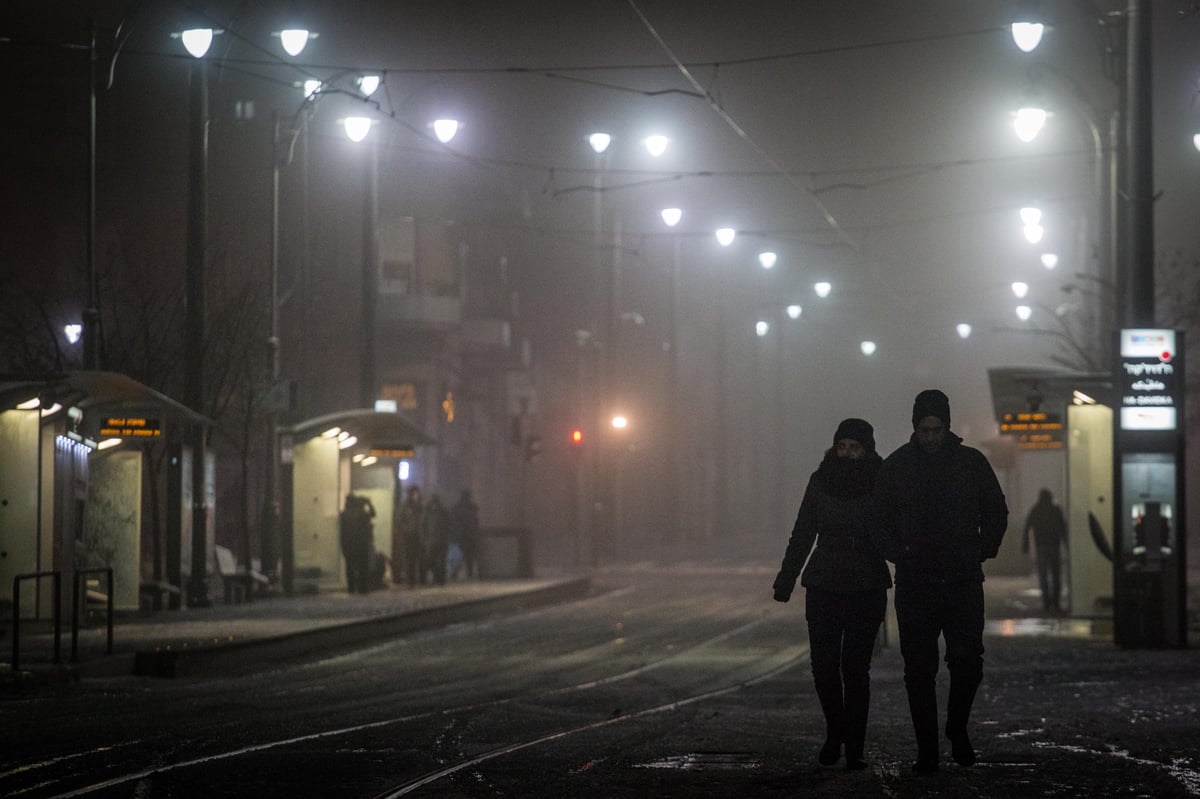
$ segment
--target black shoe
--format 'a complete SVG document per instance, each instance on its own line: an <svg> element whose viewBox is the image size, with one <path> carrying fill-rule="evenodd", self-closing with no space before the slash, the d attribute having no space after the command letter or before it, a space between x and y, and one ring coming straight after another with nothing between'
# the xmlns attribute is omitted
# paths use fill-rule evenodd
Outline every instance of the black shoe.
<svg viewBox="0 0 1200 799"><path fill-rule="evenodd" d="M821 765L828 766L835 764L840 759L841 753L841 742L832 738L827 738L818 755L818 761Z"/></svg>
<svg viewBox="0 0 1200 799"><path fill-rule="evenodd" d="M963 766L973 766L976 761L976 754L968 736L965 731L950 737L952 748L952 756L957 763Z"/></svg>
<svg viewBox="0 0 1200 799"><path fill-rule="evenodd" d="M919 756L917 760L913 765L912 770L917 773L933 773L939 770L938 758L935 756L931 757Z"/></svg>

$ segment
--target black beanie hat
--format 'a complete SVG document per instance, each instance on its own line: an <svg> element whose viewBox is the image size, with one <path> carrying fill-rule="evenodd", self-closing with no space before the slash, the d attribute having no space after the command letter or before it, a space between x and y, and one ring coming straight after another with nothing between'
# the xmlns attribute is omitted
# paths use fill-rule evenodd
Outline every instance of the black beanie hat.
<svg viewBox="0 0 1200 799"><path fill-rule="evenodd" d="M920 420L928 416L934 416L940 419L948 430L950 428L951 420L948 396L936 389L928 389L919 393L915 399L912 418L913 427L916 428Z"/></svg>
<svg viewBox="0 0 1200 799"><path fill-rule="evenodd" d="M875 452L875 444L872 425L863 419L849 418L844 420L839 424L834 436L834 444L843 439L848 438L857 442L870 452Z"/></svg>

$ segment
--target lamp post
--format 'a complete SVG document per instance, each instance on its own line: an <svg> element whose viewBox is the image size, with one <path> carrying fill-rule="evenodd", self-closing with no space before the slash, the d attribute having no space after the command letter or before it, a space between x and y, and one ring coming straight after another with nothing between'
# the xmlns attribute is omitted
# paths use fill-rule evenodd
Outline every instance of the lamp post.
<svg viewBox="0 0 1200 799"><path fill-rule="evenodd" d="M198 414L204 414L204 354L206 341L205 296L207 205L208 112L206 54L214 32L206 27L185 30L180 36L189 52L194 56L189 75L190 113L187 238L186 242L185 391L187 404ZM188 605L194 607L210 607L207 579L207 553L206 429L202 421L191 424L190 437L192 446L191 473L192 528L191 567L187 591Z"/></svg>
<svg viewBox="0 0 1200 799"><path fill-rule="evenodd" d="M365 160L361 279L362 281L360 363L360 388L359 395L360 407L367 408L372 407L376 391L376 326L375 322L378 286L378 247L377 232L378 210L378 153L376 140L372 139L368 144L368 155ZM344 127L347 135L355 144L364 141L370 133L373 122L369 117L350 117L344 120Z"/></svg>
<svg viewBox="0 0 1200 799"><path fill-rule="evenodd" d="M674 414L682 407L678 385L680 324L680 300L679 295L681 248L681 238L677 235L672 237L671 288L669 318L668 404ZM671 543L676 543L684 527L680 522L682 504L682 491L680 445L680 435L678 431L674 434L667 436L668 468L669 472L668 493L670 505L667 516L666 540ZM662 209L660 216L665 225L673 229L682 219L682 210L675 207Z"/></svg>

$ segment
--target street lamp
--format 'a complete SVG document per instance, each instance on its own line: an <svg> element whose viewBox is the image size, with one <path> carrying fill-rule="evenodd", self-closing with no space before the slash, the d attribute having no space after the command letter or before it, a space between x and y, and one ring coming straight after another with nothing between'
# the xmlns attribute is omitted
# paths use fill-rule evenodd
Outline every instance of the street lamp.
<svg viewBox="0 0 1200 799"><path fill-rule="evenodd" d="M656 158L662 155L668 147L669 141L668 137L660 134L657 134L646 137L643 141L644 146L650 155Z"/></svg>
<svg viewBox="0 0 1200 799"><path fill-rule="evenodd" d="M972 331L972 326L969 324L964 322L956 325L956 332L960 338L965 339L969 337Z"/></svg>
<svg viewBox="0 0 1200 799"><path fill-rule="evenodd" d="M860 345L860 350L864 356L871 356L877 351L877 346L875 342L870 340L863 340Z"/></svg>
<svg viewBox="0 0 1200 799"><path fill-rule="evenodd" d="M802 307L797 304L791 304L786 307L786 312L790 319L798 319L802 313Z"/></svg>
<svg viewBox="0 0 1200 799"><path fill-rule="evenodd" d="M187 28L177 35L194 59L190 71L190 116L185 296L185 395L187 403L197 414L204 414L205 292L207 216L208 102L205 56L216 32L210 27ZM189 606L206 607L212 605L208 595L207 574L208 544L207 540L206 433L203 423L197 420L190 429L192 450L191 477L192 507L191 566L187 592Z"/></svg>
<svg viewBox="0 0 1200 799"><path fill-rule="evenodd" d="M764 270L769 270L773 268L777 261L777 253L770 251L766 251L759 253L758 258L760 264Z"/></svg>
<svg viewBox="0 0 1200 799"><path fill-rule="evenodd" d="M1042 265L1048 270L1052 270L1057 266L1059 259L1058 254L1046 252L1042 254L1040 258Z"/></svg>
<svg viewBox="0 0 1200 799"><path fill-rule="evenodd" d="M1020 281L1016 281L1011 284L1012 291L1015 297L1019 299L1023 298L1027 295L1029 288L1027 283Z"/></svg>
<svg viewBox="0 0 1200 799"><path fill-rule="evenodd" d="M1021 321L1026 321L1030 319L1033 310L1027 305L1018 305L1015 310L1018 317Z"/></svg>
<svg viewBox="0 0 1200 799"><path fill-rule="evenodd" d="M1015 114L1013 123L1016 134L1021 141L1028 143L1033 141L1041 131L1048 117L1048 113L1044 108L1036 106L1025 106L1018 109Z"/></svg>
<svg viewBox="0 0 1200 799"><path fill-rule="evenodd" d="M361 307L361 356L359 401L362 408L372 408L376 390L376 344L375 339L377 294L378 290L378 149L377 144L373 139L368 145L369 153L365 161L361 280L362 284ZM350 117L343 120L343 125L348 138L355 143L361 143L366 139L371 129L373 121L370 117Z"/></svg>
<svg viewBox="0 0 1200 799"><path fill-rule="evenodd" d="M436 137L441 144L448 144L455 136L459 128L459 123L457 120L448 118L440 118L431 123L433 129Z"/></svg>
<svg viewBox="0 0 1200 799"><path fill-rule="evenodd" d="M303 27L285 28L272 34L280 38L281 45L287 54L294 57L299 55L305 48L310 39L316 38L318 34Z"/></svg>
<svg viewBox="0 0 1200 799"><path fill-rule="evenodd" d="M723 227L715 230L715 235L718 242L721 246L726 247L730 246L736 238L736 230L733 228L727 227Z"/></svg>
<svg viewBox="0 0 1200 799"><path fill-rule="evenodd" d="M756 322L755 329L756 335L760 337L764 337L770 332L770 323L764 320L759 320Z"/></svg>
<svg viewBox="0 0 1200 799"><path fill-rule="evenodd" d="M671 291L670 304L670 341L668 371L668 400L673 408L682 407L678 385L679 355L680 298L679 294L681 254L681 238L677 235L672 237ZM668 537L673 542L677 538L681 527L679 514L683 504L680 478L681 460L680 435L668 437L668 461L671 511L668 515ZM683 211L677 207L668 207L660 211L661 220L669 228L673 228L681 222Z"/></svg>
<svg viewBox="0 0 1200 799"><path fill-rule="evenodd" d="M1012 23L1011 32L1015 45L1023 52L1028 53L1037 48L1043 36L1045 27L1043 23L1031 21L1020 21Z"/></svg>
<svg viewBox="0 0 1200 799"><path fill-rule="evenodd" d="M818 297L823 298L827 298L831 292L832 288L831 283L826 281L821 281L814 284L814 290Z"/></svg>

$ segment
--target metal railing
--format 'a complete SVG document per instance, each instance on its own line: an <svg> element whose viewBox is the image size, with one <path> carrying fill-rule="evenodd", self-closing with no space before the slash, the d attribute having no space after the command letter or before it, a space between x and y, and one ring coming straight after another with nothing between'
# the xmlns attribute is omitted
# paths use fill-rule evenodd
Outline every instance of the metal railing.
<svg viewBox="0 0 1200 799"><path fill-rule="evenodd" d="M113 567L98 567L97 568L79 569L75 571L72 600L71 651L71 662L78 662L78 643L79 621L81 605L80 599L82 586L86 577L92 574L105 574L107 578L106 587L106 654L111 655L113 651L114 596Z"/></svg>
<svg viewBox="0 0 1200 799"><path fill-rule="evenodd" d="M20 582L27 580L39 581L47 577L52 578L54 583L53 600L54 648L54 663L61 663L61 574L57 571L42 571L14 576L13 587L13 627L12 660L11 667L14 672L19 669L21 611L20 606Z"/></svg>

